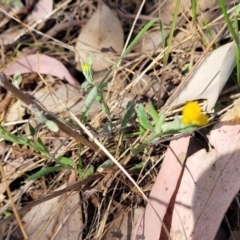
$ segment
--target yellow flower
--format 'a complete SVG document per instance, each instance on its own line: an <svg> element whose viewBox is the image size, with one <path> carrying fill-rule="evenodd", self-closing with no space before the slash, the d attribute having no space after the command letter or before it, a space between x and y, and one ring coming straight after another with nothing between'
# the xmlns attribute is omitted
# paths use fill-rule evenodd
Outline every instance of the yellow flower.
<svg viewBox="0 0 240 240"><path fill-rule="evenodd" d="M89 65L86 63L82 65L82 69L85 73L86 72L89 70Z"/></svg>
<svg viewBox="0 0 240 240"><path fill-rule="evenodd" d="M182 120L183 124L188 125L195 125L199 126L206 125L208 122L208 116L202 113L202 112L201 108L197 102L192 101L187 103L186 103L183 109L182 113L183 117Z"/></svg>

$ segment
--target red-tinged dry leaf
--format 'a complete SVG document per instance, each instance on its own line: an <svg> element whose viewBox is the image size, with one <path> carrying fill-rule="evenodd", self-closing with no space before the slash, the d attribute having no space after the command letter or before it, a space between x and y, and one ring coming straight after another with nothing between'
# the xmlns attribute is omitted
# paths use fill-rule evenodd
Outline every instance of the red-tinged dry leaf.
<svg viewBox="0 0 240 240"><path fill-rule="evenodd" d="M227 113L221 121L214 126L209 136L209 142L214 148L208 152L201 150L187 159L186 167L176 197L171 218L171 235L172 239L181 240L185 239L194 240L210 240L214 239L223 217L234 197L240 189L240 168L239 164L240 134L240 120L239 116L240 108L239 102L234 108Z"/></svg>
<svg viewBox="0 0 240 240"><path fill-rule="evenodd" d="M44 54L32 54L19 59L11 65L4 70L3 73L7 75L12 75L17 72L21 74L35 72L42 74L47 74L66 80L70 83L73 84L77 84L77 82L70 74L66 67L59 61L54 58L48 56Z"/></svg>
<svg viewBox="0 0 240 240"><path fill-rule="evenodd" d="M187 154L190 137L185 137L175 140L171 141L170 145L168 148L161 167L159 174L150 194L149 199L150 205L148 203L145 211L136 228L135 237L134 239L141 239L144 235L144 239L148 239L155 240L159 239L161 230L161 223L159 217L163 219L165 215L170 201L175 190L180 176L183 168L182 165L185 159ZM152 206L154 207L155 211L153 210ZM157 211L158 217L156 214Z"/></svg>

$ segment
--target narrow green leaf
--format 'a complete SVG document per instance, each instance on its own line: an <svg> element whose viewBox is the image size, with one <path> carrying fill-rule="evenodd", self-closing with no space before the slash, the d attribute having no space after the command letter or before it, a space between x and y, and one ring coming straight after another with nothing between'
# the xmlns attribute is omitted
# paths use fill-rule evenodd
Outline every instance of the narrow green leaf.
<svg viewBox="0 0 240 240"><path fill-rule="evenodd" d="M34 137L36 132L32 125L29 123L28 124L30 133L32 137Z"/></svg>
<svg viewBox="0 0 240 240"><path fill-rule="evenodd" d="M196 21L197 17L197 1L196 0L192 0L192 17L193 21Z"/></svg>
<svg viewBox="0 0 240 240"><path fill-rule="evenodd" d="M240 90L240 47L237 46L235 52L236 50L236 57L235 55L236 59L236 64L237 78L238 87Z"/></svg>
<svg viewBox="0 0 240 240"><path fill-rule="evenodd" d="M158 123L159 118L158 113L155 109L151 101L149 101L149 110L152 118L153 118L155 125L155 127Z"/></svg>
<svg viewBox="0 0 240 240"><path fill-rule="evenodd" d="M49 151L48 150L42 142L41 139L37 139L37 141L36 143L33 141L29 139L22 135L18 136L19 135L14 135L8 132L0 125L0 137L1 137L8 141L19 144L24 145L26 145L32 148L45 154L49 155Z"/></svg>
<svg viewBox="0 0 240 240"><path fill-rule="evenodd" d="M98 87L93 87L89 93L86 99L85 103L83 107L82 114L82 118L86 116L91 106L95 100L98 93L97 88Z"/></svg>
<svg viewBox="0 0 240 240"><path fill-rule="evenodd" d="M99 87L101 89L112 86L113 84L108 82L104 82L100 84Z"/></svg>
<svg viewBox="0 0 240 240"><path fill-rule="evenodd" d="M86 91L87 93L87 89L92 85L88 84L90 83L86 81L84 82L83 82L81 86L85 93Z"/></svg>
<svg viewBox="0 0 240 240"><path fill-rule="evenodd" d="M40 123L44 123L48 120L47 119L44 114L42 110L41 113L40 111L37 117L37 119Z"/></svg>
<svg viewBox="0 0 240 240"><path fill-rule="evenodd" d="M127 124L130 120L134 112L134 105L135 107L134 101L129 101L127 104L126 109L126 113L125 113L121 122L121 131L125 128Z"/></svg>
<svg viewBox="0 0 240 240"><path fill-rule="evenodd" d="M235 9L235 16L238 16L240 12L240 3L238 3Z"/></svg>
<svg viewBox="0 0 240 240"><path fill-rule="evenodd" d="M137 107L135 107L135 110L137 114L140 125L145 131L149 129L149 131L150 129L153 133L154 129L151 123L148 118L148 116L142 104L141 104Z"/></svg>
<svg viewBox="0 0 240 240"><path fill-rule="evenodd" d="M81 181L83 180L94 173L94 168L95 167L91 166L89 167L85 170L83 171L79 171L78 173L80 182Z"/></svg>
<svg viewBox="0 0 240 240"><path fill-rule="evenodd" d="M94 172L94 167L92 165L86 169L84 174L85 176L85 178L93 174Z"/></svg>
<svg viewBox="0 0 240 240"><path fill-rule="evenodd" d="M136 164L131 168L128 170L133 170L131 171L136 170L142 169L143 165L143 162L139 162L141 163Z"/></svg>
<svg viewBox="0 0 240 240"><path fill-rule="evenodd" d="M59 171L65 168L63 167L65 166L59 165L57 165L53 167L49 167L42 169L39 171L33 174L26 179L28 181L32 180L36 180L40 178L41 178L41 177L53 172Z"/></svg>
<svg viewBox="0 0 240 240"><path fill-rule="evenodd" d="M36 149L37 147L38 151L43 152L48 154L49 152L46 146L45 146L40 138L37 138L36 145Z"/></svg>
<svg viewBox="0 0 240 240"><path fill-rule="evenodd" d="M238 35L235 31L233 27L232 23L229 17L229 15L227 11L227 9L225 5L225 1L223 0L219 0L219 2L222 12L224 16L224 18L227 24L228 29L230 32L232 36L238 47L240 46L240 43Z"/></svg>
<svg viewBox="0 0 240 240"><path fill-rule="evenodd" d="M76 166L73 160L69 158L65 157L60 157L56 159L58 163L62 164L67 166L76 167Z"/></svg>
<svg viewBox="0 0 240 240"><path fill-rule="evenodd" d="M170 29L169 36L167 43L167 48L164 54L164 58L163 60L164 66L166 66L168 61L169 53L172 42L173 36L175 30L175 26L177 21L177 17L179 13L179 9L181 0L176 0L175 8L173 17Z"/></svg>
<svg viewBox="0 0 240 240"><path fill-rule="evenodd" d="M108 115L110 114L110 110L107 104L104 100L99 101L103 103L101 104L102 106L103 111Z"/></svg>
<svg viewBox="0 0 240 240"><path fill-rule="evenodd" d="M164 111L160 113L160 116L156 125L155 126L155 133L157 134L159 134L163 131L161 130L163 123L164 125L165 117L166 119L165 111Z"/></svg>
<svg viewBox="0 0 240 240"><path fill-rule="evenodd" d="M173 121L165 122L162 125L161 129L163 133L165 133L171 130L172 132L172 130L176 132L177 133L179 129L180 129L182 125L181 120L179 116L175 116Z"/></svg>
<svg viewBox="0 0 240 240"><path fill-rule="evenodd" d="M129 45L126 49L124 53L124 55L128 53L131 49L137 42L148 29L157 21L157 19L153 19L149 21L141 30Z"/></svg>
<svg viewBox="0 0 240 240"><path fill-rule="evenodd" d="M5 211L4 211L3 215L4 213L4 217L8 217L12 215L13 213L11 211L7 210Z"/></svg>
<svg viewBox="0 0 240 240"><path fill-rule="evenodd" d="M137 154L143 151L147 146L147 144L145 143L140 143L136 148L132 148L131 150L132 154L136 155Z"/></svg>
<svg viewBox="0 0 240 240"><path fill-rule="evenodd" d="M15 87L19 89L19 85L21 84L22 80L22 76L19 72L15 72L13 76L13 82L12 82Z"/></svg>

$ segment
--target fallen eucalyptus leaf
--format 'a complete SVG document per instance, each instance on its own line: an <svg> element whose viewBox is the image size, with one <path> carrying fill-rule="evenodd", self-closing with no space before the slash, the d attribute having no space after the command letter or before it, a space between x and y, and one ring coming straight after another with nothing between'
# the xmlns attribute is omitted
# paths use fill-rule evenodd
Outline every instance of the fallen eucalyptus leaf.
<svg viewBox="0 0 240 240"><path fill-rule="evenodd" d="M76 44L75 59L78 64L77 68L81 69L80 62L80 58L84 62L88 61L90 55L92 54L93 58L93 71L100 71L107 68L112 65L116 58L115 54L120 54L123 48L124 40L124 36L122 26L119 20L112 10L105 4L101 2L98 7L97 11L94 13L80 33Z"/></svg>
<svg viewBox="0 0 240 240"><path fill-rule="evenodd" d="M231 42L217 49L212 52L205 58L203 60L201 64L184 84L180 85L173 96L170 100L169 105L174 107L183 104L188 101L192 100L201 99L207 99L207 105L205 110L211 111L215 104L224 86L228 80L236 64L235 55L236 46L235 42Z"/></svg>
<svg viewBox="0 0 240 240"><path fill-rule="evenodd" d="M9 66L5 69L4 69L3 73L7 75L12 75L17 71L21 74L35 72L42 74L47 74L63 79L67 80L68 82L72 84L76 84L78 83L70 74L68 70L61 62L54 58L48 56L44 54L33 54L21 58Z"/></svg>

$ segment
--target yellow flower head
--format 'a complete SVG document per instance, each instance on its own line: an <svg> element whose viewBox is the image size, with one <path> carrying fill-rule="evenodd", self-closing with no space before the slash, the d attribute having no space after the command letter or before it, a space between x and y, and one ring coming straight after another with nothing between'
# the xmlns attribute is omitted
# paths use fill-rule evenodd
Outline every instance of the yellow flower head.
<svg viewBox="0 0 240 240"><path fill-rule="evenodd" d="M193 125L202 126L207 124L208 122L208 116L202 113L202 112L201 108L197 102L192 101L187 103L186 103L183 109L182 113L183 117L182 120L183 124L188 125Z"/></svg>
<svg viewBox="0 0 240 240"><path fill-rule="evenodd" d="M82 69L85 73L86 72L89 70L89 64L85 63L82 65Z"/></svg>

